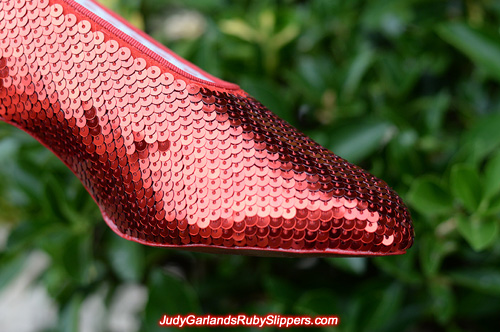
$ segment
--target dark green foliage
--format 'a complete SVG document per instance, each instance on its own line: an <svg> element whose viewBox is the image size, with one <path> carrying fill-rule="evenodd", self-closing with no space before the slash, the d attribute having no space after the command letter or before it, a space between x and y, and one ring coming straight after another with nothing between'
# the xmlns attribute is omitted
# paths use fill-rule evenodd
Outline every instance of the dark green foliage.
<svg viewBox="0 0 500 332"><path fill-rule="evenodd" d="M82 301L102 286L109 287L111 294L123 282L137 282L149 287L149 300L142 315L143 331L154 331L163 313L233 314L242 313L254 314L337 315L340 319L339 331L490 331L497 327L500 308L500 242L498 233L500 210L500 37L498 30L500 7L496 1L435 0L326 0L306 1L146 0L138 1L112 1L125 17L145 23L146 31L184 57L216 76L235 82L275 112L321 144L388 182L405 199L413 215L416 238L414 247L404 256L371 258L279 259L200 254L147 247L120 239L103 222L97 207L70 171L44 148L16 129L0 123L0 222L11 227L7 245L0 253L0 286L15 278L30 251L41 248L53 259L41 280L60 307L60 329L75 330ZM198 12L202 17L201 34L193 39L165 34L164 21L188 10Z"/></svg>

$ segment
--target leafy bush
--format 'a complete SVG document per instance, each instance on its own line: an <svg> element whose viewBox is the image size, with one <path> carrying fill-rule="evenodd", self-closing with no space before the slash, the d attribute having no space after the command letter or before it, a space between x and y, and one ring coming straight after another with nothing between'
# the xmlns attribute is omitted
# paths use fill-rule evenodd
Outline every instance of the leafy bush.
<svg viewBox="0 0 500 332"><path fill-rule="evenodd" d="M15 278L32 250L39 249L52 258L40 281L59 306L59 329L77 329L81 304L97 291L103 293L107 308L120 286L134 284L147 286L148 300L141 315L143 331L155 331L161 315L193 312L203 314L254 313L258 314L339 315L338 331L490 331L497 326L500 307L500 243L498 234L500 206L500 38L498 30L500 7L495 1L361 0L272 1L144 0L140 2L123 0L106 2L177 53L217 76L237 83L279 115L324 146L387 181L407 201L413 216L416 233L415 245L404 256L371 258L318 258L284 259L201 254L147 247L118 238L105 226L95 204L72 174L44 148L20 131L0 123L0 221L9 228L8 242L0 253L0 286ZM177 18L175 29L167 24Z"/></svg>

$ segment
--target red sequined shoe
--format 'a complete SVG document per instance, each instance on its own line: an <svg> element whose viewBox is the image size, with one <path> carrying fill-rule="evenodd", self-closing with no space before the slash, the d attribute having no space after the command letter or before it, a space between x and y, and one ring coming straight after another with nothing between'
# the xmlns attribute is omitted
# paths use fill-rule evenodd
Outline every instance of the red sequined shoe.
<svg viewBox="0 0 500 332"><path fill-rule="evenodd" d="M373 255L402 254L413 244L413 231L410 215L399 197L382 181L320 146L277 117L237 86L217 79L177 56L112 13L90 0L1 0L0 5L0 119L21 128L54 152L79 178L97 203L107 224L121 237L149 245L197 250L272 255Z"/></svg>

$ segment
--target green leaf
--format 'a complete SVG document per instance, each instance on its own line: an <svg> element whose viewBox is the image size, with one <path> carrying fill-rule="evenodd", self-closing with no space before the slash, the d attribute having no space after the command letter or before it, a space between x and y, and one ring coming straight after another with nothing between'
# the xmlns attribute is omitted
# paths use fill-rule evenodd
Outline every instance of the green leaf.
<svg viewBox="0 0 500 332"><path fill-rule="evenodd" d="M372 153L373 153L381 146L383 141L391 132L393 126L387 121L379 119L366 119L362 120L359 120L332 131L332 137L329 148L341 157L346 159L350 162L355 163L362 160Z"/></svg>
<svg viewBox="0 0 500 332"><path fill-rule="evenodd" d="M426 124L432 133L434 133L442 127L443 121L445 117L445 113L449 110L449 106L452 100L449 92L445 91L441 91L440 93L435 95L431 97L430 96L422 97L417 100L423 106L422 111L425 115Z"/></svg>
<svg viewBox="0 0 500 332"><path fill-rule="evenodd" d="M432 295L432 311L435 316L440 323L443 324L447 323L452 317L455 311L455 300L453 291L449 284L443 282L438 279L434 279L430 284L430 291Z"/></svg>
<svg viewBox="0 0 500 332"><path fill-rule="evenodd" d="M500 295L500 270L490 267L481 267L479 268L470 268L462 270L451 272L449 276L453 282L459 285L463 286L479 291L483 292L487 294L493 294Z"/></svg>
<svg viewBox="0 0 500 332"><path fill-rule="evenodd" d="M383 293L382 296L378 297L376 307L373 311L367 325L370 330L386 330L382 328L391 321L391 317L394 317L403 299L403 287L401 283L394 283L386 288Z"/></svg>
<svg viewBox="0 0 500 332"><path fill-rule="evenodd" d="M11 257L3 257L0 261L0 267L1 265L0 274L0 293L6 285L14 278L17 276L24 266L29 254L23 253Z"/></svg>
<svg viewBox="0 0 500 332"><path fill-rule="evenodd" d="M491 198L488 203L488 206L486 210L481 213L483 214L481 215L495 217L493 216L499 212L500 212L500 193Z"/></svg>
<svg viewBox="0 0 500 332"><path fill-rule="evenodd" d="M500 125L500 112L494 112L482 117L466 132L464 136L462 154L464 157L469 159L473 162L480 162L489 154L497 150L500 144Z"/></svg>
<svg viewBox="0 0 500 332"><path fill-rule="evenodd" d="M370 29L382 32L390 36L397 36L404 33L406 24L410 22L414 12L411 10L410 1L392 0L378 0L368 2L364 11L362 12L361 21L364 27Z"/></svg>
<svg viewBox="0 0 500 332"><path fill-rule="evenodd" d="M355 58L350 66L349 71L347 75L343 89L344 89L344 93L348 98L352 97L359 85L363 76L373 63L374 59L374 52L368 49L361 49Z"/></svg>
<svg viewBox="0 0 500 332"><path fill-rule="evenodd" d="M431 234L425 234L428 235L420 239L421 246L421 250L419 252L420 256L420 260L424 274L429 277L432 277L438 274L442 263L444 256L455 249L454 242L449 241L445 242L444 240L440 239L436 239L435 236L428 236Z"/></svg>
<svg viewBox="0 0 500 332"><path fill-rule="evenodd" d="M36 220L27 220L21 222L14 228L13 228L8 237L7 245L7 249L11 251L21 250L25 247L29 247L36 241L37 241L41 234L44 234L45 230L51 226Z"/></svg>
<svg viewBox="0 0 500 332"><path fill-rule="evenodd" d="M496 194L500 191L500 153L497 153L488 161L485 168L484 179L484 197L490 197Z"/></svg>
<svg viewBox="0 0 500 332"><path fill-rule="evenodd" d="M62 261L67 272L74 279L81 283L85 283L88 279L90 267L90 256L91 248L90 237L84 236L74 236L68 240L64 248L64 252L62 257Z"/></svg>
<svg viewBox="0 0 500 332"><path fill-rule="evenodd" d="M9 138L11 137L3 139L0 141L0 166L3 168L10 166L9 164L12 164L12 160L14 157L16 153L19 148L19 142L14 138Z"/></svg>
<svg viewBox="0 0 500 332"><path fill-rule="evenodd" d="M299 35L300 31L299 26L295 23L291 23L275 34L270 42L274 45L274 48L279 50L292 41Z"/></svg>
<svg viewBox="0 0 500 332"><path fill-rule="evenodd" d="M132 281L139 282L142 278L145 266L144 251L144 246L140 244L130 241L128 241L112 233L109 243L108 255L110 263L114 270L122 280L132 282Z"/></svg>
<svg viewBox="0 0 500 332"><path fill-rule="evenodd" d="M170 316L180 314L186 315L190 313L201 314L196 292L187 281L157 269L152 272L149 283L149 298L145 309L146 317L146 331L164 331L164 328L158 325L159 320L166 314Z"/></svg>
<svg viewBox="0 0 500 332"><path fill-rule="evenodd" d="M79 331L80 310L83 300L83 295L79 293L78 294L74 294L71 298L69 303L64 307L61 313L61 317L59 321L59 330L67 332L75 332Z"/></svg>
<svg viewBox="0 0 500 332"><path fill-rule="evenodd" d="M468 166L460 164L453 165L451 172L451 189L454 196L467 208L469 212L473 212L477 210L482 196L482 187L478 172L472 168Z"/></svg>
<svg viewBox="0 0 500 332"><path fill-rule="evenodd" d="M64 211L68 209L67 204L68 204L66 196L64 190L61 185L57 178L49 174L44 179L43 206L51 216L55 219L66 220L65 216Z"/></svg>
<svg viewBox="0 0 500 332"><path fill-rule="evenodd" d="M269 276L263 280L268 296L278 303L282 304L282 307L290 306L296 303L299 293L296 287L291 283L285 280L280 279L270 276Z"/></svg>
<svg viewBox="0 0 500 332"><path fill-rule="evenodd" d="M251 26L241 19L228 19L220 22L220 30L224 33L237 37L244 40L248 42L255 42L259 40L259 33Z"/></svg>
<svg viewBox="0 0 500 332"><path fill-rule="evenodd" d="M498 40L494 40L485 34L476 29L472 28L466 24L458 22L444 24L438 27L437 31L440 36L449 43L456 47L474 61L478 65L482 67L489 74L498 80L500 80L500 63L498 60L500 57L500 45Z"/></svg>
<svg viewBox="0 0 500 332"><path fill-rule="evenodd" d="M404 255L385 257L375 257L371 259L374 264L382 271L388 275L392 277L400 280L407 284L417 284L421 283L423 278L422 274L417 271L415 267L414 258L417 254L416 250L411 249Z"/></svg>
<svg viewBox="0 0 500 332"><path fill-rule="evenodd" d="M453 208L453 203L449 193L443 188L438 179L433 176L427 175L416 179L412 185L408 194L408 199L415 209L424 214L429 215L449 213Z"/></svg>
<svg viewBox="0 0 500 332"><path fill-rule="evenodd" d="M296 303L295 308L297 313L311 316L326 315L331 315L339 312L339 308L337 308L337 303L335 294L331 290L327 289L319 289L317 290L313 290L306 292L300 297Z"/></svg>
<svg viewBox="0 0 500 332"><path fill-rule="evenodd" d="M326 258L326 260L332 265L344 271L357 275L362 275L366 271L367 267L367 261L366 257L351 257L347 258L341 257Z"/></svg>
<svg viewBox="0 0 500 332"><path fill-rule="evenodd" d="M480 251L488 247L497 239L498 233L498 220L491 218L486 218L482 219L477 217L467 217L460 214L457 218L457 226L460 233L467 241L475 251Z"/></svg>

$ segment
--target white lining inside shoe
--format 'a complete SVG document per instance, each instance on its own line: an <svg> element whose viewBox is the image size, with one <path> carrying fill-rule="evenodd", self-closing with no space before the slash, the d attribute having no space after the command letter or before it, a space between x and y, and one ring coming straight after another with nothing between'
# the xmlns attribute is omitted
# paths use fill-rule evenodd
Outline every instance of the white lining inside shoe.
<svg viewBox="0 0 500 332"><path fill-rule="evenodd" d="M142 44L157 54L176 67L200 79L211 82L215 82L204 75L198 70L185 63L178 60L164 49L157 46L142 36L133 29L114 17L110 15L93 1L91 0L73 0L91 12L112 25L136 41Z"/></svg>

